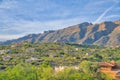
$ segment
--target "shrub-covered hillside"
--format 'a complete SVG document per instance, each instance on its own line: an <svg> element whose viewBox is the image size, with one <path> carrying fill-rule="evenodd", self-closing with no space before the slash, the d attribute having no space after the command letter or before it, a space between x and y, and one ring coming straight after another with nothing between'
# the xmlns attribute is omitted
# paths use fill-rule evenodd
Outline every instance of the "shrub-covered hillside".
<svg viewBox="0 0 120 80"><path fill-rule="evenodd" d="M106 61L108 62L112 60L115 60L119 65L120 61L120 50L119 48L101 47L99 46L83 45L64 43L32 43L22 42L24 43L20 43L9 45L1 45L0 48L0 80L108 80L112 79L108 77L104 74L100 72L99 68L100 68L98 63L102 61ZM55 72L55 67L59 67L57 66L65 66L65 70L61 71L58 73ZM76 69L72 68L73 66L77 66L80 67Z"/></svg>

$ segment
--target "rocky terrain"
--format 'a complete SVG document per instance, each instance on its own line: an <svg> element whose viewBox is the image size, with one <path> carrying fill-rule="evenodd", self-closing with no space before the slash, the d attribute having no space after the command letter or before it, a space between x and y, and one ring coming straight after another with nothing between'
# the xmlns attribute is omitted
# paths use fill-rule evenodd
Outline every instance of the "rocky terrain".
<svg viewBox="0 0 120 80"><path fill-rule="evenodd" d="M3 44L11 44L15 43L24 42L24 41L36 43L37 42L55 42L72 43L84 44L95 45L112 46L120 46L120 20L116 20L118 21L112 21L114 22L108 21L106 21L98 24L94 24L86 22L79 24L75 25L62 29L53 31L53 30L48 31L44 31L44 33L36 34L30 34L26 36L16 39L12 40L10 40L0 43Z"/></svg>

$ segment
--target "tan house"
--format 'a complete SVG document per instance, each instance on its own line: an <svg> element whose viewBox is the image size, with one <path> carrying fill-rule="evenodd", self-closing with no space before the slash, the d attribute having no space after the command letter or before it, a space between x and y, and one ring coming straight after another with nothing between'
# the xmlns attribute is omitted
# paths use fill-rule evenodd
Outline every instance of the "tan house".
<svg viewBox="0 0 120 80"><path fill-rule="evenodd" d="M117 79L115 80L120 80L120 65L116 64L115 61L110 61L112 62L101 62L99 63L101 72L102 72L111 77L112 78Z"/></svg>

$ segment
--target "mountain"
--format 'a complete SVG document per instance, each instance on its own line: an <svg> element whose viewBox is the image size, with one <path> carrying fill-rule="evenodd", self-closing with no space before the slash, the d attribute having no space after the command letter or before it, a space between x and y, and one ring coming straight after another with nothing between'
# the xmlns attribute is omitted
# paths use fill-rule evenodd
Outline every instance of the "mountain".
<svg viewBox="0 0 120 80"><path fill-rule="evenodd" d="M72 26L62 29L53 31L54 30L46 31L45 32L41 34L42 33L38 34L30 34L28 35L17 39L5 41L6 42L2 42L2 44L11 44L20 42L24 42L24 41L36 43L37 42L60 42L71 43L86 44L95 45L112 46L120 46L120 20L116 20L118 21L114 21L112 22L110 21L106 21L99 24L94 24L86 22L76 25Z"/></svg>

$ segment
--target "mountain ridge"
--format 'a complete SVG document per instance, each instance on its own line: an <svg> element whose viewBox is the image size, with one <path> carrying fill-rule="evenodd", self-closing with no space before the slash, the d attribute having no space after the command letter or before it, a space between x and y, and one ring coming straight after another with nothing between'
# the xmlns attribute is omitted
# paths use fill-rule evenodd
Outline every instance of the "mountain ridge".
<svg viewBox="0 0 120 80"><path fill-rule="evenodd" d="M82 44L95 45L112 46L120 46L120 20L115 20L117 21L106 21L98 24L94 24L86 22L79 24L67 27L67 28L60 29L58 30L54 30L44 31L44 33L34 34L30 34L20 38L12 40L4 41L6 42L1 42L0 44L12 44L26 41L29 42L37 43L38 42L55 42L72 43Z"/></svg>

